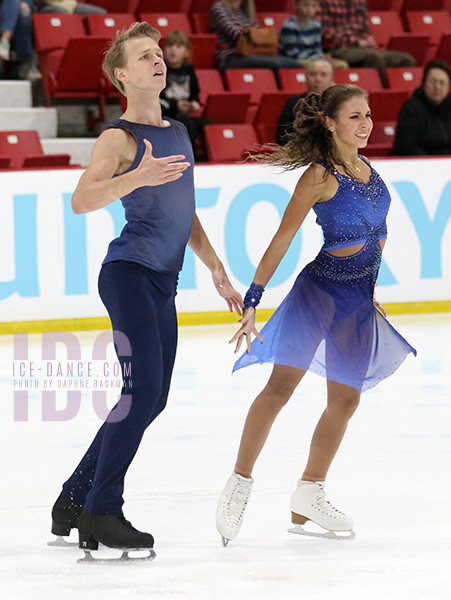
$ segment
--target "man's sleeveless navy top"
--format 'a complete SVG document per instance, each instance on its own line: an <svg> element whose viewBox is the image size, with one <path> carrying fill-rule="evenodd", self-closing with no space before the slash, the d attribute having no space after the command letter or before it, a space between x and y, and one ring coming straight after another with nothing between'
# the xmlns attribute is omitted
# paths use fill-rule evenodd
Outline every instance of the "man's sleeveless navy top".
<svg viewBox="0 0 451 600"><path fill-rule="evenodd" d="M376 171L369 165L371 169L371 175L368 184L341 174L334 168L332 172L338 182L339 187L334 197L327 201L317 203L312 207L317 217L317 223L321 226L324 237L323 250L343 248L367 241L374 236L383 239L387 237L386 217L391 201L388 189ZM326 168L327 164L322 158L316 162ZM359 157L364 161L364 157Z"/></svg>
<svg viewBox="0 0 451 600"><path fill-rule="evenodd" d="M134 170L139 165L145 150L144 139L150 140L153 148L153 156L157 158L172 155L184 155L191 165L178 180L157 186L144 186L136 189L121 199L125 212L126 223L119 237L111 242L103 264L118 260L127 260L139 263L159 272L178 272L182 267L186 245L190 235L195 209L195 201L193 171L194 160L191 143L185 127L182 123L168 118L171 126L161 127L134 123L119 119L108 124L106 128L120 128L132 134L137 144L137 152L132 164L124 173Z"/></svg>

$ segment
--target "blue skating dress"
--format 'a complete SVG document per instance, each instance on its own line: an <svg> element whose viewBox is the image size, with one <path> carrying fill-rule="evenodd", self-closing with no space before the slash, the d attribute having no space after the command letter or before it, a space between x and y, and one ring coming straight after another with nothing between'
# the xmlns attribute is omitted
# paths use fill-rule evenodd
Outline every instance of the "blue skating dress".
<svg viewBox="0 0 451 600"><path fill-rule="evenodd" d="M368 184L332 171L338 182L338 190L331 200L315 204L313 208L324 234L324 244L316 258L301 271L289 293L262 330L263 344L255 338L249 353L245 352L235 363L233 371L257 363L272 363L296 367L316 373L331 380L351 386L361 392L369 389L396 371L409 353L416 355L416 351L393 327L372 304L373 293L381 261L380 240L387 236L386 217L391 201L387 187L372 166ZM327 251L365 243L359 252L346 257L333 256ZM321 158L318 163L326 168L326 164Z"/></svg>

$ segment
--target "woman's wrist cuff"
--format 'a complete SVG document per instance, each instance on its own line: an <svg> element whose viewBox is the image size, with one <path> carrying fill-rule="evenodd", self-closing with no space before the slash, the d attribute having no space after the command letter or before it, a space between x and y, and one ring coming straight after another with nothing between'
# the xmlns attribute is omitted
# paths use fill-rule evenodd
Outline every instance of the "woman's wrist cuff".
<svg viewBox="0 0 451 600"><path fill-rule="evenodd" d="M264 289L262 285L252 282L244 298L244 312L247 308L252 307L255 309L260 302Z"/></svg>

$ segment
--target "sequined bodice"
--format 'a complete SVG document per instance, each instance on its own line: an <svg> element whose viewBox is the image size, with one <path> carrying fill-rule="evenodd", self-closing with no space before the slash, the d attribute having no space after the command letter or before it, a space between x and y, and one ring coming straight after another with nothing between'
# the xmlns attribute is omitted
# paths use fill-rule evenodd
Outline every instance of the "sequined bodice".
<svg viewBox="0 0 451 600"><path fill-rule="evenodd" d="M391 199L387 187L379 175L370 165L371 175L368 184L341 174L334 167L333 174L338 182L338 189L333 199L314 204L313 209L317 217L317 223L321 226L324 237L324 250L350 246L375 237L382 239L387 236L386 218ZM326 168L326 162L322 159L318 159L318 163ZM364 157L359 157L364 161Z"/></svg>

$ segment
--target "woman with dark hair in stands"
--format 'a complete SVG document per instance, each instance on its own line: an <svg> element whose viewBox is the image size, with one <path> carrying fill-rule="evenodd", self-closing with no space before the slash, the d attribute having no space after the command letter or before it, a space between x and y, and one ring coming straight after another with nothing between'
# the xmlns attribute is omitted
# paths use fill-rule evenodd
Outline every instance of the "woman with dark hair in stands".
<svg viewBox="0 0 451 600"><path fill-rule="evenodd" d="M422 84L404 104L399 114L394 144L394 152L398 155L451 155L451 99L450 95L451 75L450 65L445 60L435 59L428 62L424 68Z"/></svg>
<svg viewBox="0 0 451 600"><path fill-rule="evenodd" d="M236 45L244 27L258 27L259 23L256 18L254 0L219 0L213 4L210 10L210 24L212 32L216 34L218 39L218 49L215 55L216 66L222 73L225 69L238 68L265 68L272 69L277 74L278 69L285 68L299 68L299 63L294 59L281 56L240 56L235 53Z"/></svg>

